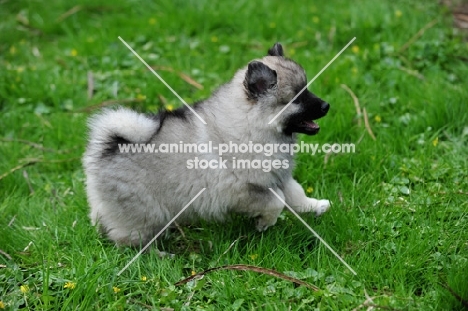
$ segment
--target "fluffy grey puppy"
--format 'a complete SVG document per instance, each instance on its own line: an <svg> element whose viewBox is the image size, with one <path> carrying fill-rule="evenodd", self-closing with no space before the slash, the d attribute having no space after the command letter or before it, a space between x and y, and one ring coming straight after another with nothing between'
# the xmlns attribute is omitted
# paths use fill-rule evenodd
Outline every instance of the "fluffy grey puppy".
<svg viewBox="0 0 468 311"><path fill-rule="evenodd" d="M152 144L156 146L185 143L204 144L210 142L215 147L221 144L292 144L296 142L296 132L314 136L320 129L313 121L326 115L330 105L305 89L270 125L269 122L307 85L306 74L300 65L284 56L282 46L277 43L268 52L268 56L253 61L236 73L231 81L221 87L209 98L194 105L193 109L207 124L203 124L195 114L185 107L174 111L164 111L154 115L145 115L125 108L107 109L92 117L89 122L89 142L83 160L86 177L87 196L91 209L90 216L93 223L99 226L109 239L119 244L137 246L146 244L203 188L207 188L181 215L176 221L190 223L197 219L222 220L231 212L242 213L256 218L256 230L263 231L275 224L285 205L268 189L273 189L286 203L298 212L314 212L319 216L331 206L328 200L319 200L307 197L302 188L292 176L293 156L289 153L277 151L272 154L256 153L244 153L236 149L222 155L225 160L225 167L203 169L195 167L195 160L220 161L218 151L182 153L148 152L122 152L121 144ZM281 167L267 170L256 167L233 167L237 160L281 163Z"/></svg>

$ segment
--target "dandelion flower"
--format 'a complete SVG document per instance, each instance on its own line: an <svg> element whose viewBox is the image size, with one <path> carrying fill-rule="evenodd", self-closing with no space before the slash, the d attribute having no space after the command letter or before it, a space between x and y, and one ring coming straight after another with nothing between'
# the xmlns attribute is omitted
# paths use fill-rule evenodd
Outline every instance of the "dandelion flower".
<svg viewBox="0 0 468 311"><path fill-rule="evenodd" d="M166 106L166 110L169 111L173 111L174 109L173 105L170 104Z"/></svg>
<svg viewBox="0 0 468 311"><path fill-rule="evenodd" d="M115 286L113 288L114 293L117 293L121 291L121 289Z"/></svg>
<svg viewBox="0 0 468 311"><path fill-rule="evenodd" d="M0 300L0 309L5 309L5 303L4 305L3 301Z"/></svg>
<svg viewBox="0 0 468 311"><path fill-rule="evenodd" d="M382 119L381 118L379 115L376 115L374 118L375 122L380 123Z"/></svg>
<svg viewBox="0 0 468 311"><path fill-rule="evenodd" d="M250 260L254 260L258 258L258 254L252 254L248 256L252 259Z"/></svg>
<svg viewBox="0 0 468 311"><path fill-rule="evenodd" d="M395 16L398 18L402 16L402 12L400 10L396 10L395 12Z"/></svg>
<svg viewBox="0 0 468 311"><path fill-rule="evenodd" d="M191 272L192 277L193 276L197 274L196 273L193 269Z"/></svg>
<svg viewBox="0 0 468 311"><path fill-rule="evenodd" d="M29 288L28 285L22 285L20 286L20 290L23 294L27 294L25 293L29 292Z"/></svg>
<svg viewBox="0 0 468 311"><path fill-rule="evenodd" d="M360 49L359 48L357 45L353 45L351 49L353 53L358 54Z"/></svg>
<svg viewBox="0 0 468 311"><path fill-rule="evenodd" d="M76 49L72 49L70 52L70 55L74 57L78 55L78 51Z"/></svg>
<svg viewBox="0 0 468 311"><path fill-rule="evenodd" d="M436 147L438 145L439 141L438 142L438 137L436 137L432 142L433 146Z"/></svg>
<svg viewBox="0 0 468 311"><path fill-rule="evenodd" d="M77 283L71 282L66 282L64 286L64 288L69 289L71 290L75 288L76 284Z"/></svg>
<svg viewBox="0 0 468 311"><path fill-rule="evenodd" d="M136 99L141 100L145 100L146 98L146 96L142 94L137 94L136 97Z"/></svg>
<svg viewBox="0 0 468 311"><path fill-rule="evenodd" d="M147 281L147 277L146 276L142 276L141 279L143 281Z"/></svg>

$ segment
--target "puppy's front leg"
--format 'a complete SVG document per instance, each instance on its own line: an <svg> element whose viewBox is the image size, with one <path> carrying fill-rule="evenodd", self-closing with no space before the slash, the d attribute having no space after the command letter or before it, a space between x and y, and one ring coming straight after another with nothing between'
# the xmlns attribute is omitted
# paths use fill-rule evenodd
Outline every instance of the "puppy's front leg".
<svg viewBox="0 0 468 311"><path fill-rule="evenodd" d="M286 203L291 207L297 212L301 213L308 212L315 212L317 216L321 215L329 209L330 205L329 200L318 200L313 198L309 198L306 196L304 191L298 182L292 178L283 185L285 186L283 190L285 198Z"/></svg>
<svg viewBox="0 0 468 311"><path fill-rule="evenodd" d="M260 206L254 207L254 211L256 209L260 211L260 212L256 219L256 229L260 232L265 231L267 228L276 224L277 220L281 213L284 207L284 203L280 200L269 191L267 193L267 200L266 205L264 200L259 201ZM285 201L284 194L278 188L275 192Z"/></svg>

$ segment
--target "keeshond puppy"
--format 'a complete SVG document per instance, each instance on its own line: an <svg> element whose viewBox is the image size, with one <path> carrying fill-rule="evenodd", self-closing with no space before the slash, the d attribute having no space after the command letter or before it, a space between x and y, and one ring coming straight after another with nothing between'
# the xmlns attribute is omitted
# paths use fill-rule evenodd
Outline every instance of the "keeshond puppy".
<svg viewBox="0 0 468 311"><path fill-rule="evenodd" d="M329 201L308 198L299 183L292 178L293 154L275 149L273 153L246 152L235 147L243 144L285 146L295 144L297 133L316 135L320 128L314 121L326 115L330 105L306 89L300 93L307 83L305 71L300 65L284 56L282 45L276 43L265 57L251 61L247 66L237 71L231 81L223 85L209 98L195 104L192 111L187 107L151 115L143 114L124 108L106 109L89 120L89 141L83 160L88 201L91 208L90 216L93 224L98 225L108 238L120 245L142 246L148 242L194 197L204 188L207 188L176 220L180 223L192 223L198 219L223 220L231 212L241 213L256 219L256 230L263 231L275 224L285 204L271 192L270 188L298 213L313 212L319 216L330 207ZM160 146L181 146L187 143L215 146L209 151L192 150L188 152L125 151L121 147L129 144ZM231 147L221 157L217 149L222 144ZM296 99L280 114L281 110L299 93ZM265 170L265 163L271 168Z"/></svg>

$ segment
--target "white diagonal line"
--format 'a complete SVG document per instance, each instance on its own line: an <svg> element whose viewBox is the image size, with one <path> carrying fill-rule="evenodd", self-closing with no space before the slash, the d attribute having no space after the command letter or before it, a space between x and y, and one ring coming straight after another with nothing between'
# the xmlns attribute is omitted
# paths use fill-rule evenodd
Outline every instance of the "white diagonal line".
<svg viewBox="0 0 468 311"><path fill-rule="evenodd" d="M147 243L146 246L141 249L126 266L117 273L117 276L119 276L148 248L165 230L183 213L206 189L207 188L202 188L202 189L186 206L182 208L182 210L177 213L168 223L165 227L160 230L152 239L152 240Z"/></svg>
<svg viewBox="0 0 468 311"><path fill-rule="evenodd" d="M270 120L268 124L271 124L280 114L284 112L293 101L317 79L329 66L332 63L342 54L342 52L348 48L356 38L357 37L354 37L335 57L324 67L322 69L314 78L310 80L310 81L294 98L271 120Z"/></svg>
<svg viewBox="0 0 468 311"><path fill-rule="evenodd" d="M188 108L191 112L195 114L196 118L197 116L204 125L208 124L203 120L199 114L197 114L193 108L185 102L185 100L178 95L162 78L159 74L144 61L120 36L118 37L127 48L145 65L162 83Z"/></svg>
<svg viewBox="0 0 468 311"><path fill-rule="evenodd" d="M354 275L358 275L357 274L339 255L321 238L304 220L286 203L272 188L269 188L270 191L288 208L292 214L296 216L315 236L317 238L338 258Z"/></svg>

